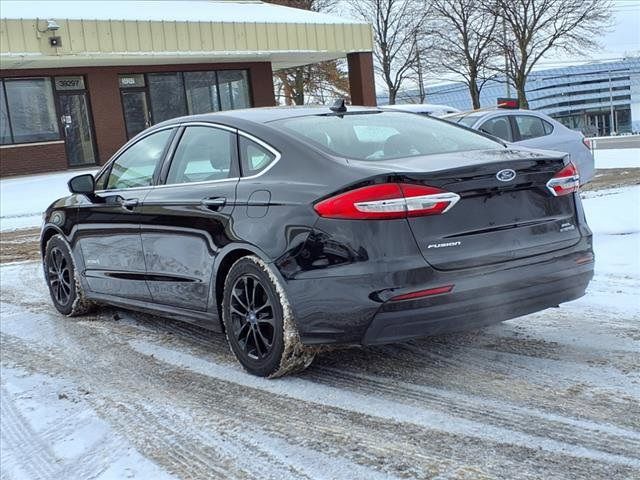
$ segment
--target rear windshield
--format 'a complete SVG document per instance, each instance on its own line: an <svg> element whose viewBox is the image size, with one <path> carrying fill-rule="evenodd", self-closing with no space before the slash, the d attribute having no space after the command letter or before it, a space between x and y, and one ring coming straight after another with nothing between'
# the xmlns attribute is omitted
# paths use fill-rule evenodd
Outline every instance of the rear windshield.
<svg viewBox="0 0 640 480"><path fill-rule="evenodd" d="M439 154L464 151L499 148L500 144L483 136L473 133L449 123L422 116L400 112L376 112L367 114L326 115L290 118L271 122L298 136L302 137L334 155L361 160L383 160L415 156Z"/></svg>

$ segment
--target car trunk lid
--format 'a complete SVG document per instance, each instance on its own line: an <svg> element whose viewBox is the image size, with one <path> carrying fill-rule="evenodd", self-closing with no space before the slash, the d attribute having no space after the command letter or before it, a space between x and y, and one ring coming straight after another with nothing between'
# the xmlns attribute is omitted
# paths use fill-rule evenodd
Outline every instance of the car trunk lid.
<svg viewBox="0 0 640 480"><path fill-rule="evenodd" d="M380 167L386 170L394 170L399 177L398 181L433 186L460 196L459 202L444 214L407 218L411 230L425 259L435 268L445 270L468 268L520 259L566 248L576 243L580 238L573 195L555 197L545 185L565 164L564 156L558 153L503 150L498 152L464 152L456 156L418 157L384 162Z"/></svg>

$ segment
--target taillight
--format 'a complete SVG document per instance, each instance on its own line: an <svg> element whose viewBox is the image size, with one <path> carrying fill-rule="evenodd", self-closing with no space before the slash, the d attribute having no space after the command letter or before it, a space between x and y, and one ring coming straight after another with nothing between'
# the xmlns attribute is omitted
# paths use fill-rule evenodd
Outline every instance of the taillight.
<svg viewBox="0 0 640 480"><path fill-rule="evenodd" d="M385 183L358 188L321 201L314 206L315 210L321 217L343 219L396 219L410 217L442 214L454 206L460 199L459 195L433 187L409 184Z"/></svg>
<svg viewBox="0 0 640 480"><path fill-rule="evenodd" d="M578 191L580 185L579 178L579 173L575 164L570 163L558 172L548 181L546 185L550 192L555 196L564 196Z"/></svg>
<svg viewBox="0 0 640 480"><path fill-rule="evenodd" d="M582 140L583 143L590 151L592 147L590 139L583 137Z"/></svg>

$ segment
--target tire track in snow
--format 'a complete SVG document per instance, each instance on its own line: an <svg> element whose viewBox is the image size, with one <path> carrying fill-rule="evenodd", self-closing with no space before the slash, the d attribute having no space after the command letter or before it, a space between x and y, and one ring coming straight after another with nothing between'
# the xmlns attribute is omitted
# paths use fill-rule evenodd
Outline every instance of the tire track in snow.
<svg viewBox="0 0 640 480"><path fill-rule="evenodd" d="M395 422L410 423L429 429L433 429L465 436L471 436L499 443L505 442L526 448L543 450L554 453L561 452L566 455L597 461L627 466L640 469L640 459L617 454L612 454L583 446L570 444L451 416L440 412L403 405L395 402L344 391L331 387L322 388L320 385L300 379L290 379L286 382L276 382L247 376L237 369L203 360L199 358L140 341L130 341L132 348L140 353L152 356L175 366L208 376L304 401L329 406Z"/></svg>
<svg viewBox="0 0 640 480"><path fill-rule="evenodd" d="M315 382L368 395L375 393L394 400L420 407L425 405L451 415L484 423L488 422L493 425L534 435L544 434L545 437L572 444L577 444L615 454L621 453L632 458L640 459L640 432L622 428L608 424L582 420L507 403L430 387L408 383L370 374L359 374L328 367L317 367L311 377Z"/></svg>

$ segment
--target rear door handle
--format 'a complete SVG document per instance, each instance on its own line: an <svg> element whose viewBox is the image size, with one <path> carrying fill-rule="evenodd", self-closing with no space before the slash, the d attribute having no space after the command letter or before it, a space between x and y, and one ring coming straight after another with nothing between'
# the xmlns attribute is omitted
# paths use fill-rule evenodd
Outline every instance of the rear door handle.
<svg viewBox="0 0 640 480"><path fill-rule="evenodd" d="M201 204L207 208L214 211L218 210L224 206L226 205L226 198L222 197L215 197L213 198L206 198L201 201Z"/></svg>
<svg viewBox="0 0 640 480"><path fill-rule="evenodd" d="M138 205L139 201L136 197L132 199L126 199L121 202L121 204L123 208L128 210L132 210Z"/></svg>

